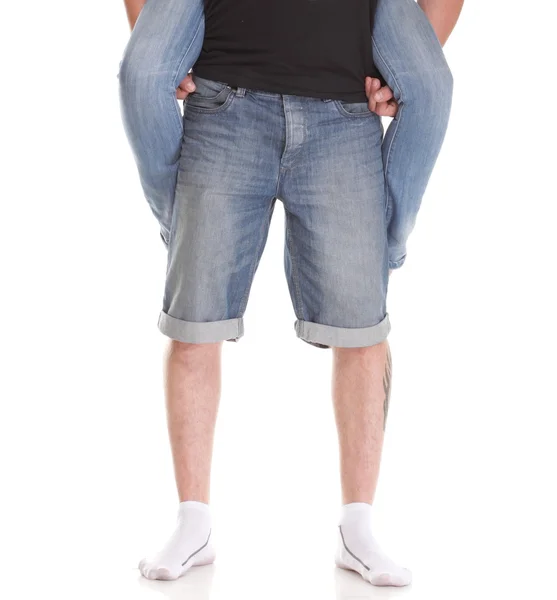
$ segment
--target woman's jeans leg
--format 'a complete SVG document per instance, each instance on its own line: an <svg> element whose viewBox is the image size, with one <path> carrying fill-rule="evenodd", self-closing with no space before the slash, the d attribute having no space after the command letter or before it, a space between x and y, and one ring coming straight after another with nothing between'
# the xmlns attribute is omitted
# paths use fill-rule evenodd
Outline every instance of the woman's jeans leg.
<svg viewBox="0 0 557 600"><path fill-rule="evenodd" d="M452 96L453 80L441 46L427 17L414 0L379 0L373 34L373 60L399 103L399 111L386 132L383 144L383 157L388 196L387 214L389 250L389 269L401 267L406 257L406 241L413 228L427 184L443 142L449 118Z"/></svg>
<svg viewBox="0 0 557 600"><path fill-rule="evenodd" d="M406 255L406 241L413 228L422 197L442 144L449 116L452 94L452 77L439 43L428 19L414 0L379 0L373 35L374 61L400 104L398 115L387 130L383 145L383 158L388 192L389 260L391 269L402 266ZM141 183L148 202L160 225L163 241L168 242L183 130L181 110L176 97L176 89L196 61L202 47L204 32L203 0L147 0L141 12L125 50L118 73L122 116L124 127L138 167Z"/></svg>
<svg viewBox="0 0 557 600"><path fill-rule="evenodd" d="M186 76L195 62L201 50L204 34L203 0L147 0L140 14L124 52L118 71L121 110L124 127L138 167L141 183L148 202L160 225L163 242L168 243L183 131L181 108L176 98L176 90L179 84Z"/></svg>

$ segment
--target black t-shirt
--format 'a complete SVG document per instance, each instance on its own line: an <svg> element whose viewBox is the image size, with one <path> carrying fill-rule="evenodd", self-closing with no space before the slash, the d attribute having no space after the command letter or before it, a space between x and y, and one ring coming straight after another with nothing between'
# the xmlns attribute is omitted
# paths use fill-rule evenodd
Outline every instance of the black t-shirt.
<svg viewBox="0 0 557 600"><path fill-rule="evenodd" d="M205 36L202 51L193 69L196 74L205 78L224 82L235 87L242 87L278 93L344 100L350 102L365 102L365 76L380 77L372 59L371 33L377 0L205 0Z"/></svg>

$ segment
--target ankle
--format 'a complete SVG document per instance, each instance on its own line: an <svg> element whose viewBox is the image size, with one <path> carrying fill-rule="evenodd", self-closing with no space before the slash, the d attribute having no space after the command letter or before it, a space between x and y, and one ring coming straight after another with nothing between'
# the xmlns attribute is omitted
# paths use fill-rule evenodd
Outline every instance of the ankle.
<svg viewBox="0 0 557 600"><path fill-rule="evenodd" d="M368 521L371 519L371 515L372 507L371 503L359 502L352 502L342 505L340 513L340 522L351 522L356 520L359 521L363 520Z"/></svg>

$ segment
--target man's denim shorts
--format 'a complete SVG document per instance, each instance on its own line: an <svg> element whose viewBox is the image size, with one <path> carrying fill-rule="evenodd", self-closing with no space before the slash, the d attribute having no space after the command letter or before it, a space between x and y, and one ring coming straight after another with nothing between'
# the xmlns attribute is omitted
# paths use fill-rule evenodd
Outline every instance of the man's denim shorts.
<svg viewBox="0 0 557 600"><path fill-rule="evenodd" d="M369 110L366 104L280 94L234 87L194 76L196 91L187 98L184 108L184 133L168 251L168 263L163 308L159 318L159 328L168 337L191 344L238 340L244 333L243 319L253 278L265 245L275 202L279 198L285 207L285 272L296 317L295 330L299 338L317 347L361 347L375 345L385 340L391 327L385 305L388 282L388 254L386 230L386 194L381 149L383 131L380 118Z"/></svg>

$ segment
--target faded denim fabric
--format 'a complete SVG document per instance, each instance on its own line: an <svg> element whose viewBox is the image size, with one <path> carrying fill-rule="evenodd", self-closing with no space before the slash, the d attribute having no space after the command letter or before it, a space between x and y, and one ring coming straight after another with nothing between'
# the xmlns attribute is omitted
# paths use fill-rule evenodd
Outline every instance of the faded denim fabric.
<svg viewBox="0 0 557 600"><path fill-rule="evenodd" d="M367 103L353 103L255 91L193 76L198 89L185 101L184 132L169 243L166 285L159 327L165 335L183 342L200 343L239 339L243 333L243 317L252 284L265 244L276 199L282 200L285 212L284 266L296 318L295 329L299 338L318 347L356 347L376 345L387 337L390 327L386 307L388 268L386 220L387 206L381 149L383 130L380 118L369 110Z"/></svg>
<svg viewBox="0 0 557 600"><path fill-rule="evenodd" d="M387 219L390 269L401 267L406 257L406 242L413 228L425 189L442 144L449 117L452 94L452 78L441 47L427 18L414 0L379 0L373 34L373 59L400 103L400 111L388 128L383 143L383 161L388 193L388 212ZM164 242L168 244L183 130L182 114L176 95L176 88L193 66L201 50L204 33L203 0L146 0L121 60L118 73L122 119L137 165L145 196L160 225Z"/></svg>

